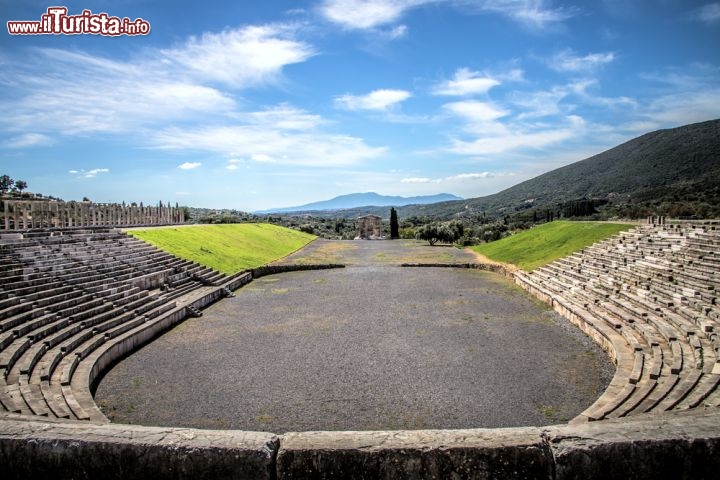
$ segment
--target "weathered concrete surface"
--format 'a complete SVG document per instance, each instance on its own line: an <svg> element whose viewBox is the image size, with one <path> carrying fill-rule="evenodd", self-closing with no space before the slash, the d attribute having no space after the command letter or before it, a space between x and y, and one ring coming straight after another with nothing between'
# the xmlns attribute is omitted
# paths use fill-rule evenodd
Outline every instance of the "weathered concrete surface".
<svg viewBox="0 0 720 480"><path fill-rule="evenodd" d="M19 420L20 416L7 415L0 418L0 479L56 478L116 478L327 479L611 479L717 479L720 471L720 409L710 409L638 416L583 424L496 429L335 432L290 432L279 437L271 433L91 424L86 422L43 422Z"/></svg>
<svg viewBox="0 0 720 480"><path fill-rule="evenodd" d="M328 479L332 478L357 479L546 479L552 478L552 458L543 442L540 428L511 428L505 429L429 430L381 432L312 432L290 433L281 436L277 463L278 479Z"/></svg>
<svg viewBox="0 0 720 480"><path fill-rule="evenodd" d="M590 480L595 479L720 479L720 409L706 409L700 409L687 412L644 415L621 419L545 428L547 438L553 453L557 480L576 479Z"/></svg>
<svg viewBox="0 0 720 480"><path fill-rule="evenodd" d="M222 431L118 425L97 425L85 423L21 421L4 419L0 421L0 476L3 480L36 478L71 479L145 479L274 479L274 462L279 439L271 433L236 431Z"/></svg>
<svg viewBox="0 0 720 480"><path fill-rule="evenodd" d="M501 429L429 430L385 432L312 432L290 433L281 436L277 462L278 479L324 479L339 478L362 479L606 479L717 479L720 471L720 410L709 409L686 412L675 412L662 415L640 415L631 418L572 425Z"/></svg>

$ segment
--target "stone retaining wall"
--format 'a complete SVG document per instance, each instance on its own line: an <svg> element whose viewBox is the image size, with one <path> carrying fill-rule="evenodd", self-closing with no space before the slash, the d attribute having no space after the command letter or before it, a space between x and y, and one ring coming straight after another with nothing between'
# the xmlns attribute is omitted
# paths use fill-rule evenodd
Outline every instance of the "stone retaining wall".
<svg viewBox="0 0 720 480"><path fill-rule="evenodd" d="M504 265L492 263L402 263L400 267L431 268L456 268L475 269L493 272L502 275L507 278L514 279L513 272Z"/></svg>
<svg viewBox="0 0 720 480"><path fill-rule="evenodd" d="M328 269L345 268L345 265L339 264L309 264L305 265L295 264L293 265L269 265L256 268L251 270L252 278L258 278L269 275L298 271L319 270Z"/></svg>
<svg viewBox="0 0 720 480"><path fill-rule="evenodd" d="M246 479L489 479L493 478L512 479L715 479L720 469L720 409L705 411L678 412L661 416L642 415L627 419L570 425L493 429L344 432L302 432L279 435L261 432L223 431L120 425L96 425L85 423L27 421L11 416L0 422L0 461L4 479L51 478Z"/></svg>

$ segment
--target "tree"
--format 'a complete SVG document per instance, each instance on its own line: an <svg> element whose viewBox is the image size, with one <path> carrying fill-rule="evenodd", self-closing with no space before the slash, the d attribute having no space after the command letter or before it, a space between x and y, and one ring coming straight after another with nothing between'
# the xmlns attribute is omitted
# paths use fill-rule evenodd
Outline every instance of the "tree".
<svg viewBox="0 0 720 480"><path fill-rule="evenodd" d="M432 246L438 241L438 231L437 224L426 224L416 229L416 239L425 240Z"/></svg>
<svg viewBox="0 0 720 480"><path fill-rule="evenodd" d="M6 193L14 186L14 182L12 178L11 178L7 175L3 175L1 176L0 177L0 193Z"/></svg>
<svg viewBox="0 0 720 480"><path fill-rule="evenodd" d="M21 192L26 189L27 189L28 186L26 182L22 180L18 180L14 182L14 189L15 189L20 192Z"/></svg>
<svg viewBox="0 0 720 480"><path fill-rule="evenodd" d="M390 233L391 239L399 239L399 226L397 214L396 210L391 206L390 215Z"/></svg>
<svg viewBox="0 0 720 480"><path fill-rule="evenodd" d="M432 246L439 241L445 243L452 243L459 239L464 234L464 227L462 223L458 221L449 221L451 222L439 223L434 223L423 225L416 230L416 239L425 240Z"/></svg>

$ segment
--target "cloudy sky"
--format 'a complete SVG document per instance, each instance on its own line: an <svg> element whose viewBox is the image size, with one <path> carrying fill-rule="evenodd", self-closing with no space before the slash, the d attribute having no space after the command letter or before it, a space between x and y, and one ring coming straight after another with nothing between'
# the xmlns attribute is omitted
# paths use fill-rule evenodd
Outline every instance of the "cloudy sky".
<svg viewBox="0 0 720 480"><path fill-rule="evenodd" d="M367 0L261 1L97 0L63 2L72 16L85 10L149 22L151 30L147 36L49 35L25 36L8 34L6 21L40 19L52 2L0 0L0 172L27 181L32 191L74 200L87 196L97 202L167 201L196 206L249 210L296 205L348 193L368 191L405 196L449 192L465 197L485 196L554 168L582 159L646 132L720 117L720 2L677 0Z"/></svg>

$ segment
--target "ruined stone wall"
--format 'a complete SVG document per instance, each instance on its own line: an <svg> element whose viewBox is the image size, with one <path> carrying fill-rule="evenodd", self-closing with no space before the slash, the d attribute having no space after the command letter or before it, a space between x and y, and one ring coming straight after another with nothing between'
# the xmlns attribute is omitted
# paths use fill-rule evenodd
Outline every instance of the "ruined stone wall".
<svg viewBox="0 0 720 480"><path fill-rule="evenodd" d="M358 237L364 239L373 238L378 238L382 236L382 218L374 215L367 215L358 218Z"/></svg>

